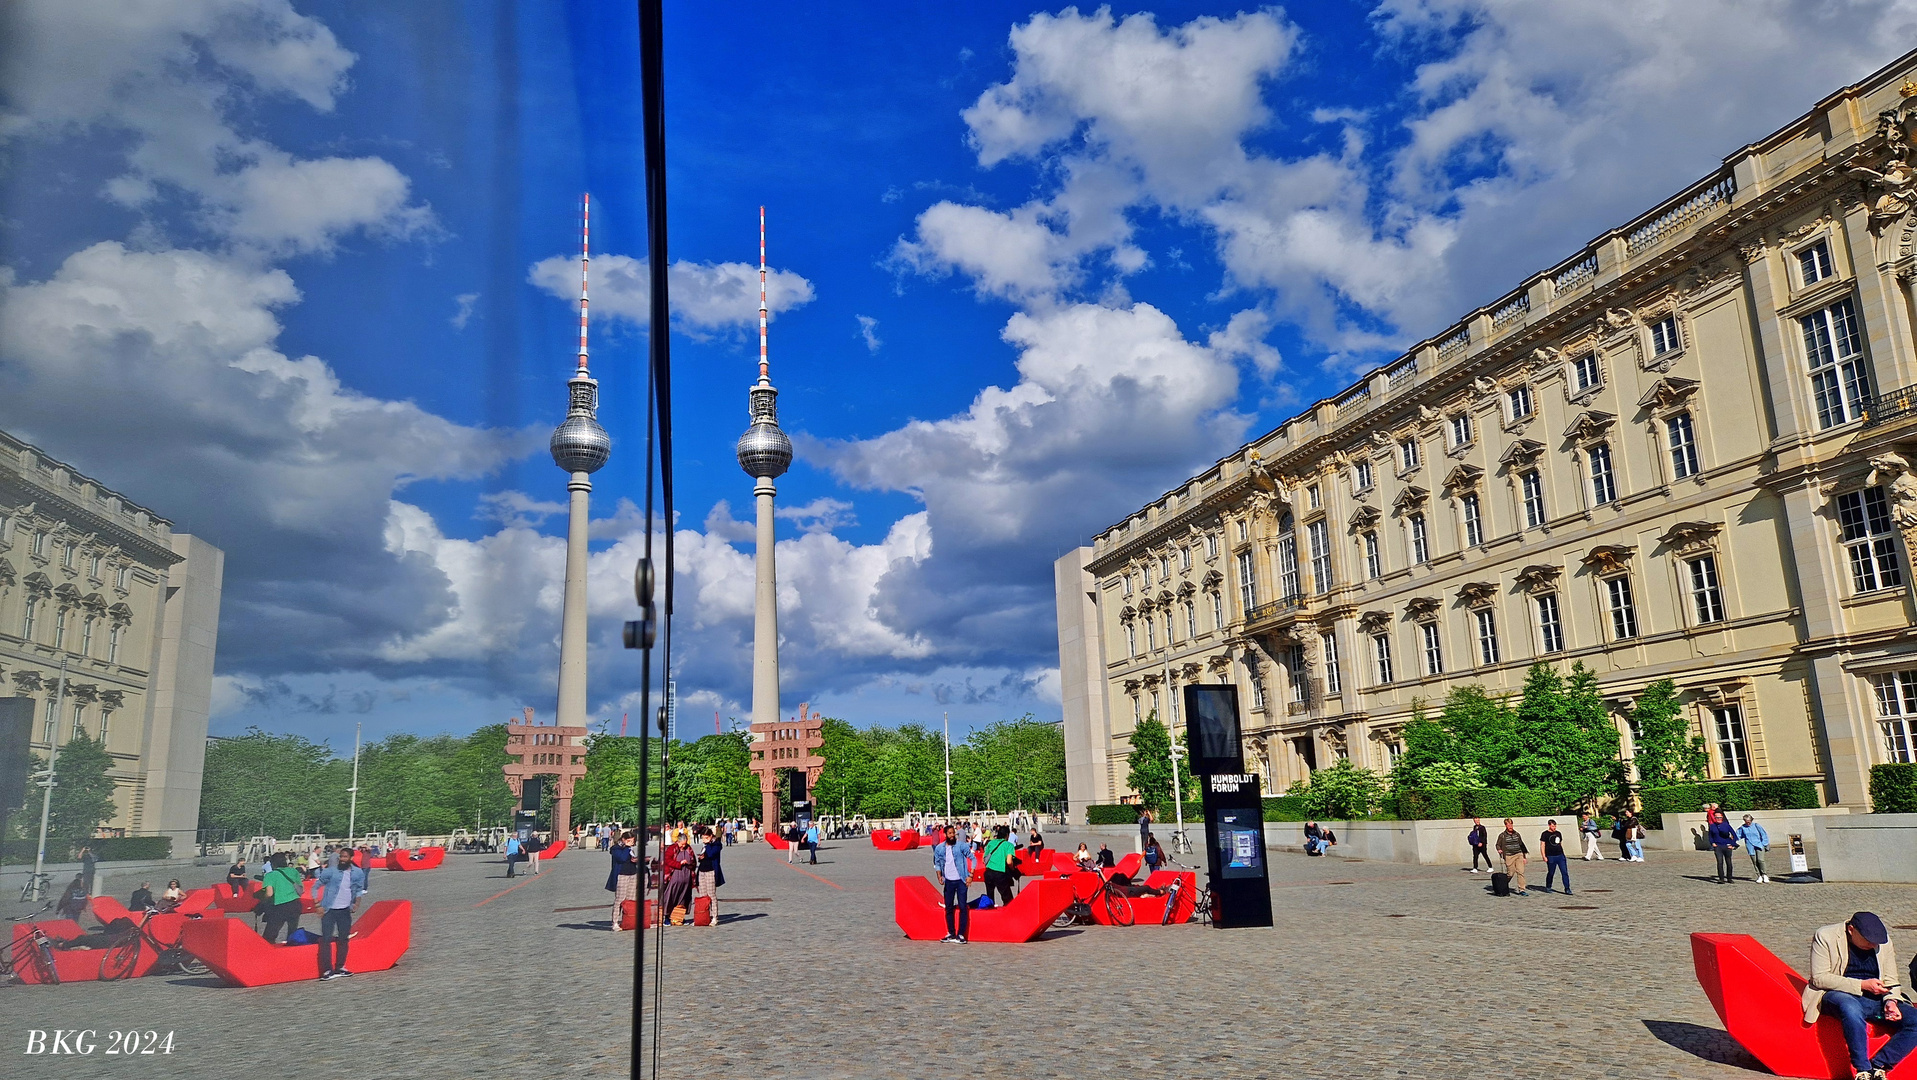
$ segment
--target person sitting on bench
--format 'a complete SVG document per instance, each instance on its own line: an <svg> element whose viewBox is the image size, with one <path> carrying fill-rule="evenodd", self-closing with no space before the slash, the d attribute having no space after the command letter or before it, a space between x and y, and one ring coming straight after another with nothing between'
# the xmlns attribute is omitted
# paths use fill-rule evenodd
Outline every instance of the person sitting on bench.
<svg viewBox="0 0 1917 1080"><path fill-rule="evenodd" d="M1821 1013L1838 1017L1850 1055L1855 1080L1883 1080L1917 1045L1917 1016L1897 978L1896 955L1881 917L1868 911L1855 913L1847 922L1820 927L1813 936L1808 983L1802 995L1806 1024L1815 1023ZM1873 1057L1868 1051L1869 1025L1873 1021L1892 1032L1889 1042Z"/></svg>

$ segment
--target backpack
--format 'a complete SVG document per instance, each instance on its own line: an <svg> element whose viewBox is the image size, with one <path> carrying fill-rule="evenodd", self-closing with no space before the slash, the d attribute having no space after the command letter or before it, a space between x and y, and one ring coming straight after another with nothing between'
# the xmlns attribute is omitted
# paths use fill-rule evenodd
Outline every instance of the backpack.
<svg viewBox="0 0 1917 1080"><path fill-rule="evenodd" d="M287 945L309 945L319 943L320 938L316 935L303 928L296 928L290 932L286 939Z"/></svg>
<svg viewBox="0 0 1917 1080"><path fill-rule="evenodd" d="M975 909L989 909L994 907L994 903L990 895L982 895L971 902L970 906Z"/></svg>
<svg viewBox="0 0 1917 1080"><path fill-rule="evenodd" d="M1492 892L1494 896L1511 896L1510 881L1510 876L1502 871L1492 873Z"/></svg>

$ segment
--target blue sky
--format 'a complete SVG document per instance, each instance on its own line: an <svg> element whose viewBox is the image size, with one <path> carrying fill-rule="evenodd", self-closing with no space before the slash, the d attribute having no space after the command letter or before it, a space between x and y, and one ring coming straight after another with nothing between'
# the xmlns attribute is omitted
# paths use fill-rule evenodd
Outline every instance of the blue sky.
<svg viewBox="0 0 1917 1080"><path fill-rule="evenodd" d="M1050 562L1119 515L1713 168L1719 159L1892 58L1917 23L1910 2L1545 5L1507 0L1386 0L1258 8L1184 3L1068 9L1005 5L668 5L668 107L681 571L678 650L685 731L748 707L751 483L732 461L754 359L756 213L767 206L774 277L773 376L801 457L779 487L786 711L804 700L861 724L1058 714ZM640 501L645 234L632 6L178 0L118 8L29 2L7 9L0 76L0 422L229 551L214 731L261 727L350 740L350 729L460 731L553 701L563 479L544 451L572 359L578 194L594 193L594 364L616 452L594 483L592 707L614 723L636 696L637 663L616 646L640 526L620 500Z"/></svg>

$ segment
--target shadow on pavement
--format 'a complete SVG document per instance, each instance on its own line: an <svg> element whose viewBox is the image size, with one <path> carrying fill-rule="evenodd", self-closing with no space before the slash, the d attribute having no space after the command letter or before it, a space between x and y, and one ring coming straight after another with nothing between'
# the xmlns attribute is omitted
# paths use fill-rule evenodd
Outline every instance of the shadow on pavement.
<svg viewBox="0 0 1917 1080"><path fill-rule="evenodd" d="M1643 1020L1644 1025L1654 1037L1667 1044L1701 1059L1750 1071L1769 1074L1753 1056L1723 1030L1685 1022Z"/></svg>

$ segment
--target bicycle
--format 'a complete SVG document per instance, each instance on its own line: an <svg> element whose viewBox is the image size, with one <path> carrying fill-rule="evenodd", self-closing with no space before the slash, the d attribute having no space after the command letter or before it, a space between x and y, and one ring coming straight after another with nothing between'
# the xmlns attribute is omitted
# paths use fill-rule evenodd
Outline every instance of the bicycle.
<svg viewBox="0 0 1917 1080"><path fill-rule="evenodd" d="M1052 927L1061 929L1074 925L1085 925L1097 922L1092 904L1099 904L1112 923L1119 926L1132 926L1135 922L1135 914L1131 902L1110 879L1103 879L1097 892L1088 900L1080 900L1075 895L1072 905L1053 920Z"/></svg>
<svg viewBox="0 0 1917 1080"><path fill-rule="evenodd" d="M151 973L163 975L181 974L190 975L204 975L210 970L204 963L183 948L183 936L169 943L160 940L147 928L155 912L149 910L144 913L135 931L106 951L101 964L101 980L109 981L127 978L136 969L142 949L149 945L158 953Z"/></svg>
<svg viewBox="0 0 1917 1080"><path fill-rule="evenodd" d="M1216 905L1213 895L1208 886L1199 886L1195 897L1191 920L1208 925L1215 925Z"/></svg>
<svg viewBox="0 0 1917 1080"><path fill-rule="evenodd" d="M37 976L31 981L48 984L58 984L60 980L58 970L54 960L52 942L38 927L30 924L28 937L24 939L17 938L0 948L0 974L10 981L21 982L30 981L21 974L22 967ZM25 956L20 955L22 945L26 947Z"/></svg>
<svg viewBox="0 0 1917 1080"><path fill-rule="evenodd" d="M46 899L50 900L50 888L51 876L46 873L29 874L18 898L20 902L30 902Z"/></svg>

